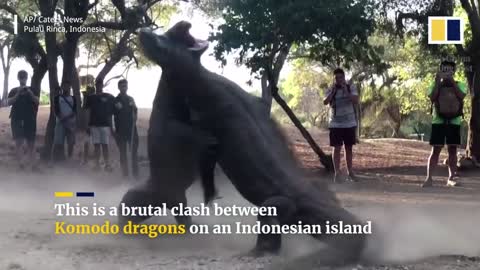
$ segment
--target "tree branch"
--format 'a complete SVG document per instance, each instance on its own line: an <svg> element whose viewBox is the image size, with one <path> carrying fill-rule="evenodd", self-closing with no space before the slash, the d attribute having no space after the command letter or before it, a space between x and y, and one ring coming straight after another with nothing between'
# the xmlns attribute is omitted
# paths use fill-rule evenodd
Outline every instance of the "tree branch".
<svg viewBox="0 0 480 270"><path fill-rule="evenodd" d="M470 22L472 27L471 27L473 34L473 39L475 40L479 38L480 38L480 18L479 14L475 11L473 9L468 0L460 0L461 3L463 8L464 8L467 13Z"/></svg>
<svg viewBox="0 0 480 270"><path fill-rule="evenodd" d="M4 10L12 14L13 15L17 15L18 17L18 15L17 11L13 8L9 6L6 4L0 4L0 9L3 10Z"/></svg>
<svg viewBox="0 0 480 270"><path fill-rule="evenodd" d="M126 28L124 24L120 22L107 22L98 21L85 25L88 27L103 27L107 29L114 30L126 30Z"/></svg>
<svg viewBox="0 0 480 270"><path fill-rule="evenodd" d="M0 26L0 30L2 30L10 34L14 34L14 28L9 24L1 23Z"/></svg>
<svg viewBox="0 0 480 270"><path fill-rule="evenodd" d="M275 81L275 83L278 83L279 77L281 70L283 67L289 53L291 46L291 44L285 46L280 49L280 52L274 64L273 70L273 74Z"/></svg>
<svg viewBox="0 0 480 270"><path fill-rule="evenodd" d="M115 79L125 77L123 76L130 68L132 64L133 66L133 62L130 63L126 66L124 70L121 74L114 76L107 80L104 84L104 86L107 86L108 85L110 81Z"/></svg>
<svg viewBox="0 0 480 270"><path fill-rule="evenodd" d="M111 0L112 3L120 13L122 19L124 19L126 15L126 11L125 2L124 0Z"/></svg>
<svg viewBox="0 0 480 270"><path fill-rule="evenodd" d="M95 0L95 2L91 4L88 5L87 10L90 10L96 6L99 2L99 0Z"/></svg>
<svg viewBox="0 0 480 270"><path fill-rule="evenodd" d="M479 14L477 8L476 3L475 5L475 0L470 0L470 2L472 7L473 13L474 11L477 15Z"/></svg>

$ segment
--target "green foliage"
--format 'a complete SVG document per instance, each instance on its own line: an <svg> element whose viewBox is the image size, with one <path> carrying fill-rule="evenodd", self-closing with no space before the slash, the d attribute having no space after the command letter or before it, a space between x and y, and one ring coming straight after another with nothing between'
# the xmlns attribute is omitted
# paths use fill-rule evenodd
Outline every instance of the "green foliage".
<svg viewBox="0 0 480 270"><path fill-rule="evenodd" d="M41 91L40 93L40 97L39 101L40 105L49 105L50 103L50 98L49 93L45 92L46 91Z"/></svg>
<svg viewBox="0 0 480 270"><path fill-rule="evenodd" d="M368 53L367 38L374 28L373 11L376 5L374 0L339 0L335 1L325 0L301 0L297 1L277 0L267 0L263 1L251 0L226 0L221 2L220 8L223 8L223 22L209 39L217 42L214 50L216 58L226 64L226 55L232 53L238 53L237 63L246 65L255 73L273 64L273 58L279 51L291 48L298 54L322 61L337 61L347 62L360 57L373 57L374 53Z"/></svg>
<svg viewBox="0 0 480 270"><path fill-rule="evenodd" d="M281 82L281 93L283 97L286 97L288 104L305 124L309 126L326 127L328 123L328 107L323 104L324 90L328 88L331 81L331 76L329 72L323 68L310 61L302 59L293 62L293 68L286 79L287 80Z"/></svg>
<svg viewBox="0 0 480 270"><path fill-rule="evenodd" d="M106 33L93 33L83 36L80 41L80 46L89 57L89 65L95 65L96 63L100 63L105 59L109 59L111 52L126 31L111 30L107 29ZM148 14L156 26L164 27L168 25L172 16L178 11L178 7L177 3L167 2L154 5L150 10ZM85 23L90 23L97 20L102 21L112 21L119 16L117 9L112 9L111 6L99 3L94 16L90 16ZM138 41L132 34L127 46L133 53L138 63L138 67L140 68L152 65L152 62L145 58L141 51ZM123 64L127 64L133 60L129 57L122 59Z"/></svg>

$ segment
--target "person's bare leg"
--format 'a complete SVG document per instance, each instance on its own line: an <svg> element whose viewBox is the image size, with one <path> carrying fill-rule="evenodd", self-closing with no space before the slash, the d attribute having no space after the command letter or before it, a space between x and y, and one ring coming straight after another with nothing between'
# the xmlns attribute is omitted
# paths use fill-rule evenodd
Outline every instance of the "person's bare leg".
<svg viewBox="0 0 480 270"><path fill-rule="evenodd" d="M340 174L340 167L341 149L343 147L339 146L335 146L334 148L333 146L333 162L335 175L334 176L334 182L337 182Z"/></svg>
<svg viewBox="0 0 480 270"><path fill-rule="evenodd" d="M432 150L427 166L427 176L423 184L422 183L422 187L430 187L433 185L433 181L432 174L438 164L439 156L443 147L444 146L434 146L433 145Z"/></svg>
<svg viewBox="0 0 480 270"><path fill-rule="evenodd" d="M457 186L460 184L458 182L454 180L455 174L456 176L457 166L457 146L453 145L449 145L448 148L448 161L449 173L449 177L447 182L447 186L451 186L452 187Z"/></svg>
<svg viewBox="0 0 480 270"><path fill-rule="evenodd" d="M349 180L353 181L357 180L355 179L355 175L353 172L353 145L345 145L345 158L347 166L347 175L348 173Z"/></svg>
<svg viewBox="0 0 480 270"><path fill-rule="evenodd" d="M21 169L23 169L25 165L24 166L24 161L23 156L24 158L23 147L23 140L21 139L16 139L15 142L15 151L16 159L18 162L20 170Z"/></svg>
<svg viewBox="0 0 480 270"><path fill-rule="evenodd" d="M104 159L105 165L105 169L108 171L112 171L112 170L109 159L109 153L108 144L101 144L103 157Z"/></svg>
<svg viewBox="0 0 480 270"><path fill-rule="evenodd" d="M83 148L83 163L86 164L88 163L89 155L89 145L90 145L88 141L86 141L85 143L84 141Z"/></svg>
<svg viewBox="0 0 480 270"><path fill-rule="evenodd" d="M68 159L71 159L73 155L74 148L74 144L73 143L69 143L71 144L68 144Z"/></svg>
<svg viewBox="0 0 480 270"><path fill-rule="evenodd" d="M27 149L26 152L26 157L28 165L32 167L29 167L33 170L37 170L38 168L35 163L35 153L34 155L35 142L33 141L27 141L26 144Z"/></svg>
<svg viewBox="0 0 480 270"><path fill-rule="evenodd" d="M94 148L95 162L95 169L100 169L100 150L101 152L100 144L94 144Z"/></svg>

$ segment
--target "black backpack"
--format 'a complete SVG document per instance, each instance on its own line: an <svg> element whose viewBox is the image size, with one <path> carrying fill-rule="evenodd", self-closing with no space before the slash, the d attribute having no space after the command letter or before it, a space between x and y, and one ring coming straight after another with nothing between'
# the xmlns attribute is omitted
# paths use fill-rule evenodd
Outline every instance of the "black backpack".
<svg viewBox="0 0 480 270"><path fill-rule="evenodd" d="M464 117L463 109L464 103L463 105L463 100L459 99L456 95L454 91L454 86L448 83L442 82L439 88L439 92L438 97L432 104L431 113L433 113L433 106L435 106L436 111L438 115L448 123L451 120L455 118L460 116Z"/></svg>

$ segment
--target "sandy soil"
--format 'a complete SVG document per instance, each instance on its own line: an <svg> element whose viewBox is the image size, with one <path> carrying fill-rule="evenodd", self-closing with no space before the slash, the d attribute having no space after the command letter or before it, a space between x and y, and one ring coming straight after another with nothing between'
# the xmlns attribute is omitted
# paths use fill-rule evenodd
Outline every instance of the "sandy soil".
<svg viewBox="0 0 480 270"><path fill-rule="evenodd" d="M89 167L81 167L76 164L66 164L35 175L27 171L18 171L11 156L11 145L7 110L0 108L0 234L0 269L12 270L25 269L43 270L72 269L138 270L217 269L267 269L273 265L277 269L300 269L299 265L291 264L296 258L323 251L321 243L304 236L286 236L280 256L258 259L252 259L236 256L250 250L255 245L255 235L194 235L161 237L152 240L144 237L108 236L59 236L54 234L54 222L60 220L75 223L101 223L104 219L92 217L59 218L55 216L53 205L60 200L53 198L53 191L95 191L96 198L73 199L68 202L95 203L106 206L116 206L123 194L134 182L121 179L118 173L91 172ZM480 210L480 172L461 172L464 187L451 189L442 186L445 180L446 168L440 167L435 188L424 190L418 187L424 177L424 165L429 146L421 142L385 139L364 141L357 147L356 158L361 183L332 185L344 205L363 219L374 221L374 231L364 257L372 262L337 269L402 270L435 270L480 269ZM298 155L304 164L312 173L312 181L327 181L331 178L324 173L315 157L294 130L288 129ZM218 184L223 198L216 202L222 205L249 205L218 171ZM195 218L196 223L209 224L233 224L237 218ZM188 192L189 204L195 205L201 202L199 187L195 185ZM326 150L326 133L322 131L313 131L314 136ZM145 134L149 111L143 111L140 122L141 134ZM149 223L174 223L173 217L152 218ZM39 116L39 126L43 127L48 109L43 108ZM301 269L329 269L311 264ZM241 222L254 223L255 218L243 218ZM142 174L145 179L147 167L143 167Z"/></svg>

